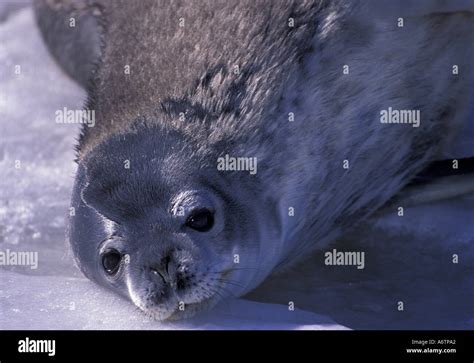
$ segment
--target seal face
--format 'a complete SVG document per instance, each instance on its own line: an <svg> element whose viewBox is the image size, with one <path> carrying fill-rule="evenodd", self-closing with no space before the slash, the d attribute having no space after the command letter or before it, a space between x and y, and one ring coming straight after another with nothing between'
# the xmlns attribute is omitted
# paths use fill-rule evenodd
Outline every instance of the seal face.
<svg viewBox="0 0 474 363"><path fill-rule="evenodd" d="M76 261L87 277L131 300L146 313L163 320L189 316L228 297L241 295L253 289L276 268L294 263L334 239L342 231L379 209L435 157L458 131L468 97L472 76L472 53L466 44L473 44L472 12L439 13L434 9L418 9L416 21L407 22L406 28L397 30L393 14L371 13L378 1L368 4L364 1L144 1L77 0L98 5L103 18L102 49L90 52L100 57L89 90L88 110L95 110L96 126L83 128L78 147L78 167L72 199L74 211L69 224L69 237ZM415 126L381 122L380 111L391 110L414 110L420 117ZM255 159L253 172L242 172L241 167L225 167L229 160ZM454 77L449 68L454 63L466 72L463 77ZM71 72L79 66L72 61L64 67ZM62 22L42 22L44 27ZM71 38L86 39L70 33ZM82 72L76 79L84 82Z"/></svg>
<svg viewBox="0 0 474 363"><path fill-rule="evenodd" d="M191 315L201 309L208 308L223 299L239 295L257 285L274 266L272 252L262 256L261 246L277 239L268 232L273 227L263 220L272 220L264 210L256 213L262 206L256 192L259 188L249 187L255 182L252 175L230 178L216 169L214 160L195 153L192 141L177 132L164 132L155 127L149 128L140 123L133 132L112 137L91 152L80 164L72 204L77 212L71 219L69 234L79 266L89 278L128 297L146 313L158 319L172 319ZM275 209L268 203L268 211ZM156 135L163 136L158 141Z"/></svg>

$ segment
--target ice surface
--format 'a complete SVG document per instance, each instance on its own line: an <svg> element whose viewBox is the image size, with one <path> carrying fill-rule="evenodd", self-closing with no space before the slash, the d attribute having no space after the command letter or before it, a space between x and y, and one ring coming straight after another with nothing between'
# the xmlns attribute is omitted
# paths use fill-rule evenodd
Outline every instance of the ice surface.
<svg viewBox="0 0 474 363"><path fill-rule="evenodd" d="M433 328L474 329L474 196L435 204L406 209L404 217L397 217L396 212L364 224L329 247L344 251L366 251L366 268L360 271L351 266L332 268L324 265L324 251L318 252L306 262L286 272L270 278L259 288L244 299L231 301L203 315L183 322L161 323L150 320L130 303L97 286L83 277L73 264L64 236L65 221L75 167L73 147L78 130L76 125L62 125L54 123L54 112L66 106L71 109L81 108L86 94L59 69L47 52L36 28L31 9L27 8L6 16L0 15L0 250L39 251L39 267L36 271L26 267L0 267L0 328L9 329L291 329L390 328ZM295 302L296 311L288 310L288 301ZM459 264L452 263L453 254L459 254ZM397 311L398 301L404 302L404 311ZM15 65L21 65L21 74L15 74ZM20 167L14 168L18 159Z"/></svg>
<svg viewBox="0 0 474 363"><path fill-rule="evenodd" d="M86 279L61 276L51 276L33 277L11 272L2 272L3 287L0 291L0 300L2 307L0 318L0 326L4 329L168 329L329 329L343 329L340 325L335 324L331 320L310 312L298 311L289 311L287 306L239 300L228 301L212 311L184 321L163 323L152 320L136 309L129 301L123 300L103 289L99 288Z"/></svg>
<svg viewBox="0 0 474 363"><path fill-rule="evenodd" d="M64 245L58 246L58 241L64 241L64 226L74 169L72 146L78 125L55 124L55 111L62 105L72 108L80 108L85 95L69 78L65 77L48 54L42 43L39 33L35 28L31 9L25 9L10 17L6 23L0 23L0 133L1 137L0 148L0 244L12 250L25 249L39 250L40 256L48 256L53 260L62 261ZM66 265L51 266L44 269L68 269ZM14 70L19 70L21 74L16 74Z"/></svg>

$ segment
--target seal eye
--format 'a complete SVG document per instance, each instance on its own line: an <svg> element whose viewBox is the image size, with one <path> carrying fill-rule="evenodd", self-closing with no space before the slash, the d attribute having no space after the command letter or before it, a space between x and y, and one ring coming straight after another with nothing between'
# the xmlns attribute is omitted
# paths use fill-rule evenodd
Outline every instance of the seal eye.
<svg viewBox="0 0 474 363"><path fill-rule="evenodd" d="M213 227L214 223L214 215L210 210L206 209L198 209L200 210L193 211L186 221L186 226L191 228L200 232L204 232L208 231Z"/></svg>
<svg viewBox="0 0 474 363"><path fill-rule="evenodd" d="M119 268L122 256L117 250L113 249L110 250L103 254L102 259L102 264L107 274L112 275L116 274Z"/></svg>

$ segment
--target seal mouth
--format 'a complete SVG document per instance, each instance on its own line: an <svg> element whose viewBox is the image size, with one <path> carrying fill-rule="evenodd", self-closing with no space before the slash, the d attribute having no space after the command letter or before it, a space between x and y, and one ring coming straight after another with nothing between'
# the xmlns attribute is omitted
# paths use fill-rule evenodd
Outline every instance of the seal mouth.
<svg viewBox="0 0 474 363"><path fill-rule="evenodd" d="M212 292L210 296L204 297L201 301L187 303L178 300L180 298L174 297L165 304L169 306L172 301L174 306L166 311L159 311L160 304L145 306L141 304L136 304L145 314L157 320L166 321L174 321L189 318L200 312L210 309L219 303L224 298L216 292L222 286L217 286L212 289Z"/></svg>
<svg viewBox="0 0 474 363"><path fill-rule="evenodd" d="M225 299L235 295L225 286L227 280L233 269L225 269L216 277L206 275L201 278L201 284L197 284L183 295L176 291L175 286L170 286L171 289L167 291L159 291L155 288L145 290L145 294L140 294L129 285L129 295L133 303L148 316L156 320L165 321L170 321L179 320L192 317L197 313L210 309Z"/></svg>
<svg viewBox="0 0 474 363"><path fill-rule="evenodd" d="M218 296L213 295L213 296L206 298L199 302L184 304L184 310L175 309L170 316L163 320L174 321L181 320L185 318L189 318L193 316L197 313L207 310L218 304L219 300L215 298Z"/></svg>
<svg viewBox="0 0 474 363"><path fill-rule="evenodd" d="M193 316L198 313L212 308L223 301L227 299L236 296L229 293L225 286L227 279L231 274L235 270L232 268L227 268L221 272L218 278L214 279L219 282L210 289L211 295L203 298L200 302L186 303L184 305L184 310L175 309L173 313L166 319L170 321L179 320Z"/></svg>

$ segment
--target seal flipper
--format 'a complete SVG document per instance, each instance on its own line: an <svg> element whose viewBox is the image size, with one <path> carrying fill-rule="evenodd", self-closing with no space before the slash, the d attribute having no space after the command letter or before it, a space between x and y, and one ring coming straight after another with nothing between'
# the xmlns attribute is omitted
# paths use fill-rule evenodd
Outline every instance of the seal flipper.
<svg viewBox="0 0 474 363"><path fill-rule="evenodd" d="M82 86L87 88L92 78L101 54L101 32L102 26L100 16L102 12L99 6L94 2L90 0L56 1L42 0L34 0L34 7L37 23L47 46L53 56L64 71Z"/></svg>

